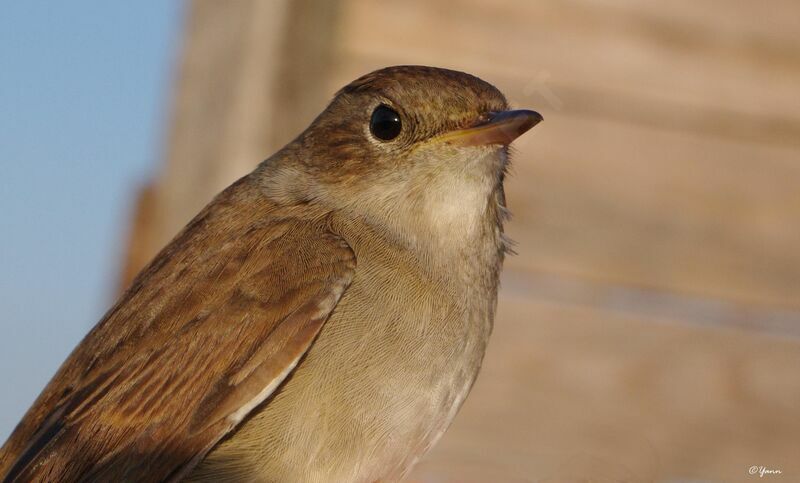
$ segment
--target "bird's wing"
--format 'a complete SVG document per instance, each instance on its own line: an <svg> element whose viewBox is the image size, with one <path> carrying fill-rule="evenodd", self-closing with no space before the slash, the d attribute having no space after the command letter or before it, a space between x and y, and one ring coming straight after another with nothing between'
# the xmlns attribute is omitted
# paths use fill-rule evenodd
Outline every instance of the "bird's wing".
<svg viewBox="0 0 800 483"><path fill-rule="evenodd" d="M351 281L356 257L344 241L326 229L324 220L312 222L279 211L242 190L221 195L165 249L71 355L20 424L5 448L8 462L4 481L159 481L180 479L254 408L268 398L304 355Z"/></svg>

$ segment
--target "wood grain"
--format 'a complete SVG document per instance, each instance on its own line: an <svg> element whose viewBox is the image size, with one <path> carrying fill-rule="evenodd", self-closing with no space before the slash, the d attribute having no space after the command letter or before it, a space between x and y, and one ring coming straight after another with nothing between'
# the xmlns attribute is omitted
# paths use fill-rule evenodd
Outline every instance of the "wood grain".
<svg viewBox="0 0 800 483"><path fill-rule="evenodd" d="M480 379L449 432L414 473L417 481L444 483L620 481L685 481L736 482L753 481L747 470L752 464L781 469L789 480L800 471L797 455L800 451L800 423L795 416L800 395L800 381L788 373L800 364L800 339L775 337L744 331L686 326L679 320L658 319L505 295L500 299L498 319Z"/></svg>
<svg viewBox="0 0 800 483"><path fill-rule="evenodd" d="M507 183L508 204L515 216L508 228L519 255L508 259L495 336L475 390L452 428L415 474L417 480L436 482L463 481L645 481L649 480L752 481L746 470L753 464L782 469L786 476L798 474L800 428L797 423L800 304L800 128L800 8L795 0L774 0L766 4L720 0L653 2L626 0L373 1L343 0L326 6L328 24L316 16L297 27L307 4L262 18L251 1L232 7L205 0L193 3L164 176L158 179L158 188L170 193L157 208L190 216L199 203L288 140L318 112L337 89L365 72L391 64L429 64L471 72L498 86L516 106L538 109L546 120L516 143L513 172ZM326 42L299 42L297 50L287 47L288 31L312 33L307 24L316 24ZM261 74L246 81L242 61ZM162 235L181 226L164 223L155 228ZM306 97L284 83L301 80ZM237 150L234 166L221 147ZM262 31L268 20L282 28Z"/></svg>

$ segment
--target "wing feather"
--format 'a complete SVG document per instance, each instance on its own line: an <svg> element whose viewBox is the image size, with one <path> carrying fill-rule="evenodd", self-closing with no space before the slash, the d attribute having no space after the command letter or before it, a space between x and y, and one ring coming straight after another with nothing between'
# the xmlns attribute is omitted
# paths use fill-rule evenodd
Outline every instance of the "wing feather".
<svg viewBox="0 0 800 483"><path fill-rule="evenodd" d="M141 274L130 289L73 352L12 435L0 454L0 475L7 471L4 481L160 481L177 478L189 471L212 447L276 389L303 357L352 279L356 257L344 241L328 230L324 217L303 207L276 207L261 197L252 182L245 178L218 196Z"/></svg>

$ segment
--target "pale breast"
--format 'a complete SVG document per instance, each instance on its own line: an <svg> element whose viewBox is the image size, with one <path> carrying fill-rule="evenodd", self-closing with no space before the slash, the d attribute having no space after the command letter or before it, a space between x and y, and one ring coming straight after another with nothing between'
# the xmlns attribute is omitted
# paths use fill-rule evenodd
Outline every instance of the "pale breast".
<svg viewBox="0 0 800 483"><path fill-rule="evenodd" d="M248 481L363 482L399 480L434 443L451 422L477 375L491 328L495 297L494 288L478 288L430 276L408 252L383 245L360 250L355 278L308 354L278 392L231 436L211 452L189 479L196 481L232 478Z"/></svg>

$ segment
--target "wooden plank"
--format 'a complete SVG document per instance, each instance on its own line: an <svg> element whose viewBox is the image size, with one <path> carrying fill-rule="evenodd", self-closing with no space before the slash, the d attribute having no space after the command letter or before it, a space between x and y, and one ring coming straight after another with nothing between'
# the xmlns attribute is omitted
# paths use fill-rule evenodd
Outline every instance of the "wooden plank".
<svg viewBox="0 0 800 483"><path fill-rule="evenodd" d="M547 270L736 299L750 303L800 304L797 219L800 207L794 187L800 180L794 161L800 154L800 97L787 95L784 84L794 93L800 80L794 69L794 44L779 43L795 34L791 20L778 21L775 30L746 30L747 8L724 13L724 22L710 22L703 36L696 32L715 9L708 6L655 8L629 2L502 2L490 5L464 0L447 9L437 2L412 2L400 8L389 2L348 1L335 10L272 4L276 12L258 14L255 4L221 7L205 2L194 3L164 176L153 191L156 201L147 253L153 253L214 194L298 132L340 86L362 73L388 63L417 61L471 70L498 84L516 104L541 108L547 121L519 142L515 177L509 183L510 206L518 217L509 229L519 242L520 257L510 259L510 267ZM769 55L763 69L748 69L748 55L709 56L707 52L739 27L761 41L755 43L763 52L782 51L786 56ZM671 38L642 28L660 18L699 43L689 51ZM729 77L745 84L731 87L745 101L730 109ZM643 50L637 56L617 55L615 44ZM301 40L320 30L326 44ZM268 28L285 20L298 28ZM729 76L731 68L748 75ZM776 9L789 9L789 3L778 3Z"/></svg>
<svg viewBox="0 0 800 483"><path fill-rule="evenodd" d="M262 2L251 0L221 3L208 0L192 2L186 27L186 40L178 73L172 117L166 149L167 160L154 189L158 209L152 225L153 233L150 251L154 254L216 194L238 177L251 170L269 149L274 149L266 127L267 115L275 107L271 92L275 83L274 74L266 59L278 52L281 46L281 27L287 14L286 1Z"/></svg>
<svg viewBox="0 0 800 483"><path fill-rule="evenodd" d="M750 8L693 8L684 12L677 7L659 4L649 8L576 1L522 1L486 2L464 1L448 3L414 0L400 4L384 1L348 0L343 7L340 41L343 60L355 55L375 59L375 64L419 63L454 67L482 74L524 77L534 88L543 76L556 83L574 86L588 86L603 91L624 91L640 97L691 106L723 108L734 106L739 111L797 119L800 105L796 90L800 77L800 44L795 26L797 15L791 2L770 4L771 17L785 17L785 21L772 23L770 29L743 28L753 23ZM729 19L725 24L717 21L720 15Z"/></svg>
<svg viewBox="0 0 800 483"><path fill-rule="evenodd" d="M173 213L158 233L179 229L178 219L299 131L341 86L363 73L389 64L422 63L470 71L498 85L516 105L540 109L547 120L518 142L507 195L515 218L508 226L520 254L508 260L496 327L483 372L455 425L413 475L424 482L656 480L753 481L746 469L755 464L800 475L800 423L796 417L800 386L793 371L800 361L796 324L800 305L800 99L800 23L795 0L775 0L768 5L722 0L646 2L635 0L510 0L406 1L343 0L338 7L317 8L307 0L260 17L253 2L240 2L235 6L207 1L192 3L199 16L190 23L167 169L158 186L171 196L158 198L155 210ZM749 332L719 328L732 325L748 328Z"/></svg>
<svg viewBox="0 0 800 483"><path fill-rule="evenodd" d="M144 214L137 213L135 217L146 219L138 224L129 241L131 251L126 260L122 285L127 286L132 277L179 229L220 191L287 143L309 124L324 106L330 95L316 79L326 78L331 56L332 37L336 23L337 3L324 0L216 2L212 0L198 0L191 3L186 26L186 38L176 83L172 122L166 146L166 161L155 183L145 190L152 199L148 205L155 208Z"/></svg>
<svg viewBox="0 0 800 483"><path fill-rule="evenodd" d="M616 123L570 118L553 113L534 133L519 140L517 156L508 185L508 203L515 217L509 225L510 236L517 241L519 256L509 258L509 267L569 273L583 277L733 299L746 303L800 307L800 224L800 167L798 150L766 147Z"/></svg>
<svg viewBox="0 0 800 483"><path fill-rule="evenodd" d="M697 29L703 29L712 33L721 32L726 36L733 36L745 39L751 39L755 36L770 39L773 45L782 44L787 45L796 44L800 39L800 16L796 15L797 3L793 0L771 0L768 8L756 2L742 2L734 4L727 0L675 0L669 3L653 2L644 2L637 0L577 0L581 3L605 9L612 13L621 10L660 19L664 22L679 24L686 23Z"/></svg>
<svg viewBox="0 0 800 483"><path fill-rule="evenodd" d="M510 236L517 241L519 256L508 259L509 267L560 272L626 284L642 285L737 300L747 303L800 307L800 234L800 189L800 149L778 143L736 140L730 136L688 132L544 109L546 121L517 142L512 173L507 185L510 208L515 217L509 225ZM507 90L513 94L520 88L512 84Z"/></svg>
<svg viewBox="0 0 800 483"><path fill-rule="evenodd" d="M800 48L788 40L798 38L791 2L778 2L773 7L784 15L769 13L771 29L751 26L751 7L718 12L719 2L657 6L624 1L502 2L489 4L467 0L444 6L438 2L413 1L400 7L388 2L349 0L343 4L338 57L328 88L330 92L359 73L393 63L429 63L472 71L497 84L516 105L540 109L547 120L517 143L513 174L507 185L509 205L516 218L508 227L521 255L509 259L509 268L573 275L603 282L642 286L757 305L774 304L789 308L800 307L800 227L800 164L800 97L793 94L800 83Z"/></svg>
<svg viewBox="0 0 800 483"><path fill-rule="evenodd" d="M800 340L758 336L748 332L688 327L571 306L534 302L505 294L500 299L498 318L483 370L471 394L451 428L414 473L412 481L474 483L488 481L518 482L631 481L752 481L747 469L754 464L782 470L784 477L800 473L800 421L795 417L800 394L800 381L793 374L800 365Z"/></svg>

